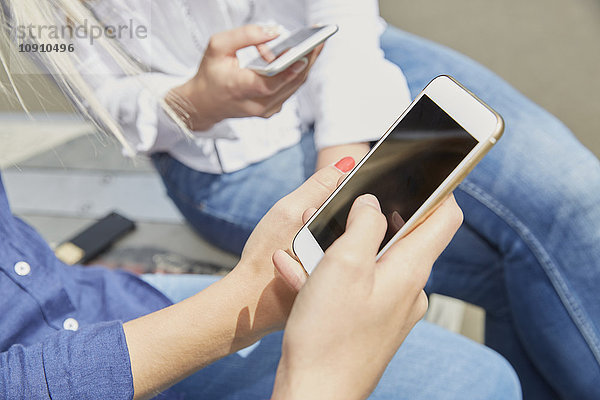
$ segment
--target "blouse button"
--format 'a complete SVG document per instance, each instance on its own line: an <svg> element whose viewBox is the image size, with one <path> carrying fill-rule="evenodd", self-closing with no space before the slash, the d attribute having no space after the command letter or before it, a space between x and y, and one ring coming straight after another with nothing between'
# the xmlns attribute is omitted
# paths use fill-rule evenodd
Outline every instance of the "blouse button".
<svg viewBox="0 0 600 400"><path fill-rule="evenodd" d="M14 267L14 270L17 275L21 276L25 276L29 275L31 271L31 267L27 262L21 261L22 262L17 262Z"/></svg>
<svg viewBox="0 0 600 400"><path fill-rule="evenodd" d="M73 318L67 318L63 323L63 328L66 330L73 331L77 331L79 328L79 324L77 320Z"/></svg>

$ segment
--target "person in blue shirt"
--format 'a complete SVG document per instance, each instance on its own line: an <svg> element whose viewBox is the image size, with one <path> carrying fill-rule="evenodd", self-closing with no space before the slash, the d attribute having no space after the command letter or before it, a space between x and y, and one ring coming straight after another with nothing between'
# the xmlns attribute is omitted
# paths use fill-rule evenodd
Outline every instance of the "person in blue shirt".
<svg viewBox="0 0 600 400"><path fill-rule="evenodd" d="M96 399L167 398L248 399L272 399L366 398L384 375L372 398L451 399L472 395L479 399L520 399L519 381L507 362L493 351L420 321L415 328L432 340L420 343L420 335L407 337L402 351L393 355L428 307L423 289L433 263L459 227L463 216L452 197L418 228L394 246L379 262L375 257L387 226L376 198L368 194L356 199L349 217L346 233L328 250L322 263L307 281L286 251L303 220L331 193L344 173L333 165L320 170L301 187L274 206L257 227L235 269L221 280L199 276L147 276L142 279L126 272L95 267L67 266L59 261L35 230L12 214L0 179L0 399ZM264 336L282 329L291 310L284 338L281 333ZM170 386L199 370L196 374L168 391ZM253 348L234 353L264 338ZM293 300L305 280L297 299Z"/></svg>

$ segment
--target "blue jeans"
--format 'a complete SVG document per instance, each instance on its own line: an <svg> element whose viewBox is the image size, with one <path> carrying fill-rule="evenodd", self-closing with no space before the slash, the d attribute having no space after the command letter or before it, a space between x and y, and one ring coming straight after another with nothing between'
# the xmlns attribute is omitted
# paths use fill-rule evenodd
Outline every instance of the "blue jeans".
<svg viewBox="0 0 600 400"><path fill-rule="evenodd" d="M564 125L488 70L454 51L393 28L388 28L381 40L387 58L402 68L414 97L432 78L440 74L449 74L455 77L499 112L505 119L506 131L499 143L473 171L455 193L465 215L465 222L448 248L436 263L427 290L459 298L480 306L486 310L486 344L508 359L520 377L525 399L551 399L555 398L600 399L600 393L600 262L600 162L581 145ZM208 240L228 250L239 253L252 229L266 211L280 198L287 194L312 174L315 156L310 134L305 136L301 144L283 151L269 159L232 174L212 175L191 170L167 155L156 155L155 161L171 197L195 229Z"/></svg>
<svg viewBox="0 0 600 400"><path fill-rule="evenodd" d="M370 399L377 400L403 399L410 400L463 400L467 398L482 400L512 400L521 398L518 378L506 360L491 350L458 335L453 334L427 322L419 322L390 364ZM265 400L270 398L281 351L282 331L263 338L258 344L222 359L198 372L174 387L175 391L185 394L189 399L232 400ZM180 301L197 293L216 281L218 277L198 275L144 275L143 279L162 292L174 302Z"/></svg>

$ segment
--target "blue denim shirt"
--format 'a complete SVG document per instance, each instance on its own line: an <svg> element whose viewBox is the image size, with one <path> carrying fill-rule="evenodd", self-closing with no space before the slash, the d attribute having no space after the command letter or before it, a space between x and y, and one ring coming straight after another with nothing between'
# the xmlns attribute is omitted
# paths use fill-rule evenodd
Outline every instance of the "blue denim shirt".
<svg viewBox="0 0 600 400"><path fill-rule="evenodd" d="M93 267L67 266L56 259L52 251L34 229L12 215L0 177L0 399L129 399L133 397L133 382L129 355L122 323L170 305L169 300L159 292L132 274Z"/></svg>

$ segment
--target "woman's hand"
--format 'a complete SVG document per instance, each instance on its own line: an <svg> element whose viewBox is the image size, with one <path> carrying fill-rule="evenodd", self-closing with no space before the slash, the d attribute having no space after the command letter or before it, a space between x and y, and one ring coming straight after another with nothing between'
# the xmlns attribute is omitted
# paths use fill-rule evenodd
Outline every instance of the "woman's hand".
<svg viewBox="0 0 600 400"><path fill-rule="evenodd" d="M192 79L183 85L172 90L166 99L174 109L180 112L192 131L202 131L210 129L214 124L228 118L257 116L267 118L280 111L284 102L304 83L323 46L319 46L305 57L277 75L270 77L262 76L249 69L240 67L236 54L237 50L250 46L257 46L264 58L268 53L263 44L279 36L271 29L255 25L248 25L216 34L210 40L197 73Z"/></svg>
<svg viewBox="0 0 600 400"><path fill-rule="evenodd" d="M302 214L304 210L320 206L335 189L339 181L354 165L354 159L345 158L335 165L324 168L316 173L299 188L278 202L259 223L247 243L238 266L228 275L201 292L177 304L123 324L130 356L136 399L149 398L194 372L225 356L248 346L270 332L283 328L297 292L293 289L277 274L271 257L277 249L289 248L296 233L302 226Z"/></svg>
<svg viewBox="0 0 600 400"><path fill-rule="evenodd" d="M328 251L296 302L285 338L282 362L278 371L276 397L292 395L303 398L355 398L357 393L361 396L374 386L389 359L426 307L426 300L422 292L432 263L449 241L460 222L460 212L453 202L448 201L417 229L397 244L379 261L375 262L375 255L385 231L385 220L374 204L369 204L368 197L355 205L350 216L347 231ZM259 223L247 243L238 266L224 278L187 300L124 324L124 330L129 351L134 382L135 398L149 398L199 369L256 341L266 334L284 326L299 288L306 280L306 273L289 254L278 249L289 249L294 236L315 209L324 202L354 165L353 158L344 158L335 165L320 169L299 188L276 204ZM319 391L316 395L303 392L309 388ZM352 396L344 394L343 389L352 388ZM356 359L372 361L358 365Z"/></svg>
<svg viewBox="0 0 600 400"><path fill-rule="evenodd" d="M365 195L356 200L349 214L346 231L326 252L324 258L307 281L297 298L286 326L282 356L277 375L273 399L364 399L373 391L386 367L415 323L423 317L428 305L427 298L423 290L434 262L448 244L462 222L462 214L453 197L446 200L426 221L392 247L377 261L376 256L386 231L386 219L380 210L378 200L373 195ZM277 267L286 276L294 276L290 283L297 287L303 285L297 274L300 265L285 252L278 252L274 257Z"/></svg>
<svg viewBox="0 0 600 400"><path fill-rule="evenodd" d="M330 165L318 171L296 190L279 201L261 220L246 243L240 262L226 279L234 279L248 298L255 298L248 309L248 313L243 331L250 327L261 336L277 330L283 329L297 293L276 271L272 258L273 254L279 249L285 249L292 255L291 248L294 237L303 225L303 213L308 209L316 209L325 201L355 164L351 157L345 157L334 165ZM301 267L293 272L299 275L296 279L304 279L306 274Z"/></svg>

